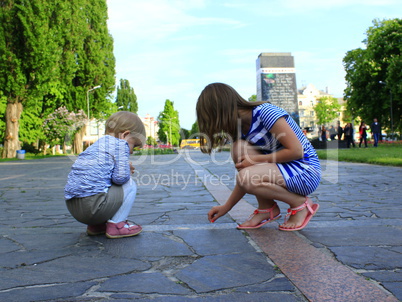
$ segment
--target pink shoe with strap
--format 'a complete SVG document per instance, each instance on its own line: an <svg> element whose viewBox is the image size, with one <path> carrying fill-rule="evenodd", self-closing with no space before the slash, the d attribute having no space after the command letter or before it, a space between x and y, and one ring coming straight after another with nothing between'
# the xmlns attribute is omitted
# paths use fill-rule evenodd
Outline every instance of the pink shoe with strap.
<svg viewBox="0 0 402 302"><path fill-rule="evenodd" d="M237 229L257 229L268 223L276 220L281 217L281 216L280 212L277 216L274 217L273 210L276 208L280 209L279 208L276 202L273 207L268 209L267 209L260 210L262 209L256 209L250 216L247 220L248 221L249 221L256 215L260 213L270 213L270 217L271 218L262 220L260 223L255 226L245 226L239 225L238 224Z"/></svg>
<svg viewBox="0 0 402 302"><path fill-rule="evenodd" d="M129 237L138 235L142 231L142 227L138 225L133 224L128 221L121 221L123 222L115 223L111 222L107 222L106 232L106 236L111 239Z"/></svg>
<svg viewBox="0 0 402 302"><path fill-rule="evenodd" d="M292 215L294 215L304 209L307 208L307 214L302 224L299 226L295 228L288 228L281 226L279 226L279 230L286 231L296 231L301 230L306 227L309 222L313 216L317 212L319 208L319 204L314 204L310 198L306 196L306 199L304 203L300 206L295 208L290 208L288 209L288 213L285 218L285 223L287 222L289 217Z"/></svg>

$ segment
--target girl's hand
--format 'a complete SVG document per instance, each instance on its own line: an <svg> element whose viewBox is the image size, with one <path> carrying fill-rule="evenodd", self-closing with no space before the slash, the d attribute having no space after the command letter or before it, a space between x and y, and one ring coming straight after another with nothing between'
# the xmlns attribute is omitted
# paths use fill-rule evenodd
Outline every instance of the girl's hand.
<svg viewBox="0 0 402 302"><path fill-rule="evenodd" d="M132 164L132 162L129 162L130 169L130 173L133 174L135 169L135 168Z"/></svg>
<svg viewBox="0 0 402 302"><path fill-rule="evenodd" d="M208 220L212 223L213 223L219 218L222 216L223 216L229 211L223 206L214 206L208 213Z"/></svg>
<svg viewBox="0 0 402 302"><path fill-rule="evenodd" d="M238 171L239 171L244 168L260 163L264 162L263 155L245 155L241 156L239 161L235 166Z"/></svg>

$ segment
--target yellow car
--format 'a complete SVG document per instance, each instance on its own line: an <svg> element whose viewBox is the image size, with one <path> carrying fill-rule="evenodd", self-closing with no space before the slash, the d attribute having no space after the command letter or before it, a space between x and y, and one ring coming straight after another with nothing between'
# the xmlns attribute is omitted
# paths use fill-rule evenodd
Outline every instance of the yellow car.
<svg viewBox="0 0 402 302"><path fill-rule="evenodd" d="M198 139L185 139L181 141L180 148L183 149L199 149L200 147L200 140Z"/></svg>

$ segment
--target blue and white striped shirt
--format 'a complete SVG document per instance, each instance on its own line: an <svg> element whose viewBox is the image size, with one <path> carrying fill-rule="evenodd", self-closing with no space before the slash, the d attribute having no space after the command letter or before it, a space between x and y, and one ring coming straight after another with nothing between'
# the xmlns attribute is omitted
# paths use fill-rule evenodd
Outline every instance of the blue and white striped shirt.
<svg viewBox="0 0 402 302"><path fill-rule="evenodd" d="M296 135L302 146L304 151L304 156L300 159L285 163L276 163L281 172L286 182L288 190L301 195L307 195L314 191L318 185L321 177L321 170L319 160L315 150L309 141L303 133L297 124L285 110L269 103L265 103L254 108L252 114L252 120L249 132L241 137L253 145L259 147L262 153L269 154L277 151L283 148L281 144L270 132L273 126L279 118L283 117Z"/></svg>
<svg viewBox="0 0 402 302"><path fill-rule="evenodd" d="M68 176L68 180L65 189L65 199L80 198L94 195L100 193L107 192L111 184L122 185L128 181L131 175L130 171L129 160L130 153L128 143L124 140L116 138L112 136L105 135L79 155L72 168Z"/></svg>

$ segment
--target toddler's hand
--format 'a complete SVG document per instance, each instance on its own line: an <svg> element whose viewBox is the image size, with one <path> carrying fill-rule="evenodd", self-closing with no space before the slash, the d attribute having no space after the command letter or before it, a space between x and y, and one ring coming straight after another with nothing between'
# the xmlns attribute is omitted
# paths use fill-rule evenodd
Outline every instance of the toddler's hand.
<svg viewBox="0 0 402 302"><path fill-rule="evenodd" d="M132 164L132 162L129 162L130 169L130 173L133 174L135 169L135 168Z"/></svg>

